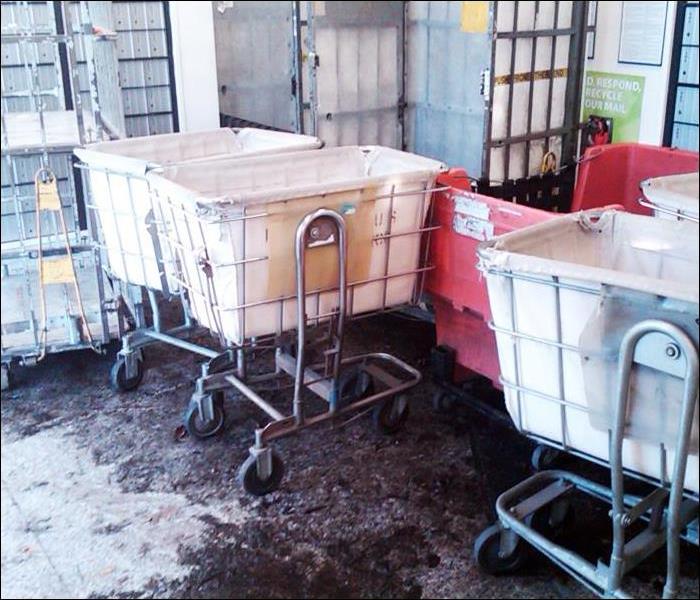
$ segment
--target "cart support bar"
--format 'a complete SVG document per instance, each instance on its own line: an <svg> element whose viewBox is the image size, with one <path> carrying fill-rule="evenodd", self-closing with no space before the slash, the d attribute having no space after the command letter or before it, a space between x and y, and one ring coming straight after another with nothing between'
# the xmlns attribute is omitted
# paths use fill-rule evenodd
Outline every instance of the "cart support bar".
<svg viewBox="0 0 700 600"><path fill-rule="evenodd" d="M239 379L233 375L229 375L224 378L227 381L245 396L259 407L276 421L281 421L285 419L285 417L254 391Z"/></svg>

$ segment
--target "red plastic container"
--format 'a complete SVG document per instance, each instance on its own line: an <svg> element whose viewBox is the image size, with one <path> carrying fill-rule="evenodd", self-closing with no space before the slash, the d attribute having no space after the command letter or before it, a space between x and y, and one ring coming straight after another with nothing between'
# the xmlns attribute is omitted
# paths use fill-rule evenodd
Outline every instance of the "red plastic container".
<svg viewBox="0 0 700 600"><path fill-rule="evenodd" d="M603 146L596 146L588 148L579 166L576 184L571 208L572 212L613 204L622 204L627 211L639 214L651 215L650 209L640 206L638 202L641 194L639 185L641 181L653 177L698 171L700 154L684 150L639 144L612 144Z"/></svg>
<svg viewBox="0 0 700 600"><path fill-rule="evenodd" d="M555 214L472 192L466 173L461 169L452 169L438 178L436 186L450 188L433 194L433 224L440 227L431 235L430 254L435 268L428 272L426 287L433 299L438 344L447 346L455 351L456 369L452 380L461 380L472 371L488 377L498 386L499 369L495 337L488 327L490 312L487 291L477 267L476 249L479 243L494 236L553 218Z"/></svg>
<svg viewBox="0 0 700 600"><path fill-rule="evenodd" d="M489 378L497 387L500 372L494 334L486 325L491 318L486 287L477 268L476 249L481 240L553 218L557 214L474 193L463 169L453 169L437 178L437 186L450 188L433 194L433 224L439 226L430 237L430 256L435 268L427 273L426 288L433 300L438 345L448 347L455 352L455 365L450 382L455 383L463 380L472 372ZM640 181L651 177L698 170L698 154L679 150L634 144L619 144L590 148L586 153L579 169L579 176L574 193L572 210L614 206L639 214L648 214L648 210L638 204Z"/></svg>

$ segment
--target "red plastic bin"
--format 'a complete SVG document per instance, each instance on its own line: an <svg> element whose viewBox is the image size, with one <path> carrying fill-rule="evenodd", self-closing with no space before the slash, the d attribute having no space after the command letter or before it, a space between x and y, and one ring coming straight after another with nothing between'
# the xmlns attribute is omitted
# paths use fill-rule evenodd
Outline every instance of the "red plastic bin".
<svg viewBox="0 0 700 600"><path fill-rule="evenodd" d="M430 256L434 268L427 273L426 289L431 295L435 312L437 343L454 351L455 367L450 379L454 384L464 379L472 372L488 377L497 388L500 373L494 333L487 326L491 318L486 287L477 268L476 248L482 240L556 217L557 214L474 193L463 169L452 169L438 178L437 187L449 189L433 193L433 225L437 225L430 238ZM698 154L681 150L634 144L619 144L591 148L584 154L575 188L572 211L610 206L619 207L638 214L649 214L648 210L638 204L640 182L650 177L698 170Z"/></svg>
<svg viewBox="0 0 700 600"><path fill-rule="evenodd" d="M700 154L691 151L640 144L623 143L589 147L586 151L580 163L572 202L571 211L585 210L611 204L622 204L627 211L639 214L651 215L651 210L638 204L641 194L639 185L641 181L653 177L698 171Z"/></svg>
<svg viewBox="0 0 700 600"><path fill-rule="evenodd" d="M472 192L467 175L462 169L452 169L438 178L436 186L450 188L433 194L433 225L440 226L431 235L430 252L433 269L428 272L425 289L432 294L438 344L450 347L455 351L456 371L453 376L454 381L462 379L471 371L484 375L498 386L499 368L495 337L486 324L491 319L487 291L477 267L476 248L480 242L498 235L552 218L555 214Z"/></svg>

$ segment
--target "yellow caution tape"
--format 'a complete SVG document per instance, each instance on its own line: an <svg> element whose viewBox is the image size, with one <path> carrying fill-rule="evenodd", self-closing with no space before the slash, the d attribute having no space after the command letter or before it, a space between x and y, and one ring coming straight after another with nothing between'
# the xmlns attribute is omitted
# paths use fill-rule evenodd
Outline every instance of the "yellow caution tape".
<svg viewBox="0 0 700 600"><path fill-rule="evenodd" d="M512 77L509 75L502 75L494 77L494 85L506 85L512 82L515 83L520 83L532 80L536 81L545 79L566 77L568 73L568 68L557 68L559 69L549 70L549 69L531 72L527 72L515 73Z"/></svg>

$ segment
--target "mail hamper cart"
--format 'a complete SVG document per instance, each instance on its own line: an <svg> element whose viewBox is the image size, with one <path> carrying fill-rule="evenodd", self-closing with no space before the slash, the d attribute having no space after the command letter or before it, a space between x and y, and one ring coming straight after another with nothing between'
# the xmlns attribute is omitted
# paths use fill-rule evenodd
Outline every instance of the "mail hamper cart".
<svg viewBox="0 0 700 600"><path fill-rule="evenodd" d="M479 243L505 233L551 219L558 214L540 208L546 206L547 198L533 197L531 205L492 197L474 191L467 173L460 169L453 169L439 177L432 210L434 230L430 240L430 261L434 268L426 274L426 285L435 313L437 344L432 353L433 377L438 386L432 401L437 411L447 410L459 399L492 418L510 423L509 419L489 401L484 400L478 385L481 375L499 389L500 368L498 362L495 336L487 324L491 317L485 282L477 267L476 249ZM615 144L589 148L580 160L578 177L572 205L574 210L619 206L638 214L651 214L651 210L640 205L640 184L651 177L682 173L698 168L698 154L681 150L638 144ZM559 454L550 447L539 445L533 452L531 462L536 469L552 464Z"/></svg>
<svg viewBox="0 0 700 600"><path fill-rule="evenodd" d="M122 293L140 339L140 351L136 354L125 351L119 354L112 370L111 379L113 386L121 392L136 388L143 375L143 347L149 342L159 341L154 337L163 333L156 292L168 298L179 295L183 303L184 323L167 332L173 336L185 336L193 331L187 299L180 291L174 277L176 267L167 245L159 237L160 227L155 214L145 176L150 169L176 164L227 158L252 156L317 148L322 144L316 137L252 128L231 129L222 128L218 130L157 135L92 144L74 151L81 162L79 166L85 173L91 200L88 207L97 219L98 243L106 254L111 276L122 282ZM151 325L147 324L143 304L143 288L147 291L152 317Z"/></svg>
<svg viewBox="0 0 700 600"><path fill-rule="evenodd" d="M375 312L413 302L420 292L425 256L421 243L435 177L444 167L437 161L383 147L344 147L271 156L180 165L146 174L167 243L177 269L177 285L186 293L193 318L216 337L222 350L214 350L161 334L157 338L207 357L185 417L185 428L195 437L207 437L220 431L224 421L223 390L232 386L271 417L271 422L256 431L254 444L239 474L245 489L255 494L265 494L279 485L283 470L281 458L267 445L273 440L330 419L346 419L349 414L373 410L375 424L387 434L399 429L409 410L404 392L421 381L420 372L397 358L382 352L346 357L342 354L346 318ZM253 389L252 385L276 380L286 375L294 378L293 414L285 416ZM275 349L275 371L251 376L247 371L247 354L266 347ZM327 409L311 415L305 407L304 393L307 389L327 402ZM125 336L124 352L137 352L140 340ZM317 351L317 361L309 359L311 350Z"/></svg>
<svg viewBox="0 0 700 600"><path fill-rule="evenodd" d="M617 143L605 145L589 147L579 161L576 183L570 212L617 204L621 205L630 213L652 215L652 209L640 206L638 201L640 196L640 183L646 179L698 171L700 163L700 155L696 152L680 149L633 143Z"/></svg>
<svg viewBox="0 0 700 600"><path fill-rule="evenodd" d="M622 587L623 575L651 553L667 544L668 566L664 597L675 597L678 591L680 537L698 544L698 229L694 223L668 221L614 211L586 211L551 220L483 243L479 250L480 266L486 278L507 408L517 428L533 440L610 467L611 489L567 471L541 471L502 494L495 505L500 522L483 532L475 544L476 559L483 568L496 574L519 566L526 541L597 593L609 597L628 597ZM609 562L595 565L545 537L537 522L555 526L564 521L569 497L575 490L612 503L613 545ZM623 478L626 474L652 483L655 491L640 499L624 493ZM648 523L639 534L626 536L629 526L641 519Z"/></svg>

